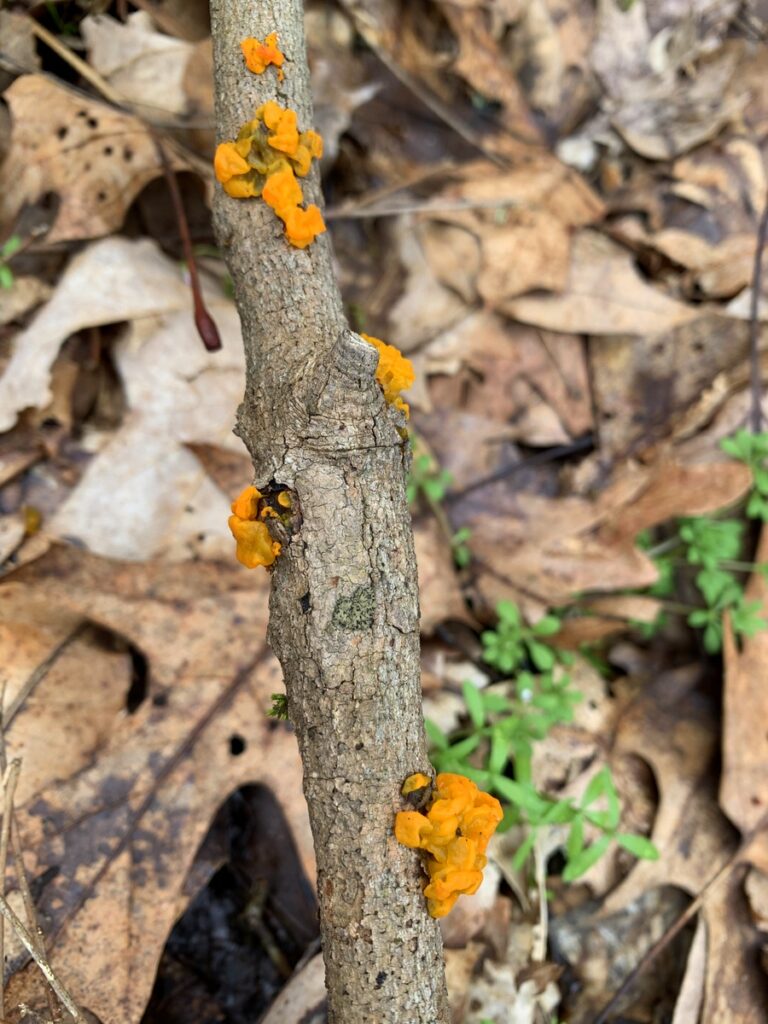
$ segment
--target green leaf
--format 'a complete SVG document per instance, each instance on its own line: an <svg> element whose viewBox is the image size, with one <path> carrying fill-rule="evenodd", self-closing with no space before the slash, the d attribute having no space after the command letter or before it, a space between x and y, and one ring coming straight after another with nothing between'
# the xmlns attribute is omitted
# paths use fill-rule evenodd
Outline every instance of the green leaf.
<svg viewBox="0 0 768 1024"><path fill-rule="evenodd" d="M519 609L515 603L508 600L503 600L498 602L496 609L497 615L500 621L505 624L511 626L519 627L521 622Z"/></svg>
<svg viewBox="0 0 768 1024"><path fill-rule="evenodd" d="M500 729L496 728L491 732L491 747L488 759L487 766L488 771L494 775L498 775L502 774L508 759L509 745L509 739L504 735Z"/></svg>
<svg viewBox="0 0 768 1024"><path fill-rule="evenodd" d="M542 671L546 671L552 668L556 661L555 655L551 648L534 640L528 640L527 645L531 658L537 668Z"/></svg>
<svg viewBox="0 0 768 1024"><path fill-rule="evenodd" d="M574 807L570 799L563 799L552 805L543 817L541 823L547 825L564 824L568 824L578 819L580 813L578 808Z"/></svg>
<svg viewBox="0 0 768 1024"><path fill-rule="evenodd" d="M533 633L539 636L550 636L559 632L561 627L560 619L555 615L546 615L537 622L532 628Z"/></svg>
<svg viewBox="0 0 768 1024"><path fill-rule="evenodd" d="M611 781L607 765L594 775L588 784L580 802L580 806L584 808L589 806L602 796L606 794Z"/></svg>
<svg viewBox="0 0 768 1024"><path fill-rule="evenodd" d="M530 786L523 785L518 782L501 775L495 775L492 780L493 786L497 793L516 806L537 817L543 816L549 808L549 802L543 798Z"/></svg>
<svg viewBox="0 0 768 1024"><path fill-rule="evenodd" d="M446 486L438 479L427 479L422 482L422 488L426 496L432 501L438 503L442 501L446 493Z"/></svg>
<svg viewBox="0 0 768 1024"><path fill-rule="evenodd" d="M616 840L618 844L634 856L641 859L654 860L658 860L660 855L656 846L647 838L643 836L631 834L616 834Z"/></svg>
<svg viewBox="0 0 768 1024"><path fill-rule="evenodd" d="M463 698L473 724L478 729L483 727L485 720L485 714L483 698L476 686L469 682L462 683L462 690Z"/></svg>
<svg viewBox="0 0 768 1024"><path fill-rule="evenodd" d="M441 751L447 750L449 746L448 738L441 729L430 719L425 719L424 724L427 737L431 746L436 748Z"/></svg>
<svg viewBox="0 0 768 1024"><path fill-rule="evenodd" d="M566 858L569 863L578 857L583 849L584 845L584 823L583 818L579 816L574 821L571 827L566 843L565 850Z"/></svg>
<svg viewBox="0 0 768 1024"><path fill-rule="evenodd" d="M11 235L3 245L0 251L2 258L6 260L9 259L18 252L22 245L22 238L18 235Z"/></svg>
<svg viewBox="0 0 768 1024"><path fill-rule="evenodd" d="M0 265L0 288L7 289L5 290L12 288L14 281L14 276L12 270L7 265Z"/></svg>
<svg viewBox="0 0 768 1024"><path fill-rule="evenodd" d="M707 604L711 607L717 605L721 606L732 603L740 597L741 589L732 573L718 568L706 568L696 574L696 584L703 595Z"/></svg>
<svg viewBox="0 0 768 1024"><path fill-rule="evenodd" d="M611 842L612 836L602 836L592 844L581 851L573 860L569 860L563 872L562 878L564 882L569 883L577 879L587 872L606 852Z"/></svg>
<svg viewBox="0 0 768 1024"><path fill-rule="evenodd" d="M462 761L477 748L482 738L475 734L464 739L450 746L447 752L458 761Z"/></svg>

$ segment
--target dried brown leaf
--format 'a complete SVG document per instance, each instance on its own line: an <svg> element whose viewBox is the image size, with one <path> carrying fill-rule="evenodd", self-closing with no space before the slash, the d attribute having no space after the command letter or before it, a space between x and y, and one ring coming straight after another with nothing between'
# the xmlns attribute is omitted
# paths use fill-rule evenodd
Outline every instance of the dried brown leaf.
<svg viewBox="0 0 768 1024"><path fill-rule="evenodd" d="M761 629L753 637L741 637L741 650L737 645L730 620L726 617L724 624L724 642L725 682L724 689L723 760L720 794L720 806L744 835L749 832L765 817L768 810L768 777L765 770L768 757L768 693L763 685L768 664L768 633ZM761 573L754 573L746 592L747 600L761 602L761 615L765 620L768 609L768 584ZM768 531L764 530L755 560L758 564L768 560Z"/></svg>
<svg viewBox="0 0 768 1024"><path fill-rule="evenodd" d="M508 300L501 305L502 311L522 322L566 333L616 334L649 334L669 330L698 316L698 311L671 298L642 279L633 266L631 255L605 237L585 229L576 236L572 245L569 280L562 294L547 296L529 295Z"/></svg>
<svg viewBox="0 0 768 1024"><path fill-rule="evenodd" d="M55 193L60 201L58 215L47 237L49 243L104 236L121 227L127 209L141 190L163 171L155 144L140 120L95 101L85 99L45 76L25 75L18 78L4 94L13 118L11 148L3 168L5 187L0 194L0 220L8 222L14 219L23 205L37 203L45 194ZM176 157L169 156L174 169L186 169Z"/></svg>
<svg viewBox="0 0 768 1024"><path fill-rule="evenodd" d="M52 960L78 1000L104 1020L140 1021L167 934L190 894L184 894L185 876L218 806L237 785L259 781L270 787L281 802L310 876L313 857L295 740L284 726L271 727L266 715L271 693L279 687L279 667L263 645L254 642L266 629L266 577L202 563L182 566L125 566L61 549L15 575L14 586L63 615L87 619L133 643L146 657L149 665L149 693L138 709L115 724L108 739L91 752L91 759L71 776L59 777L50 758L40 770L48 777L20 809L20 833L34 875L56 864L57 872L42 891L40 904ZM9 733L9 754L35 743L41 759L40 718L26 708L17 717ZM24 1002L35 973L15 958L8 999ZM233 734L243 739L236 755L229 742ZM74 746L81 745L88 730L73 734Z"/></svg>

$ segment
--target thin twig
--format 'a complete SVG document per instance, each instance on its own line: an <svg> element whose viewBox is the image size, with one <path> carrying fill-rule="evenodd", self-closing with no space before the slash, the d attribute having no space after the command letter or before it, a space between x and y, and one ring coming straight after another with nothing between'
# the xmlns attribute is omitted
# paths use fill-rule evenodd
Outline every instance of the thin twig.
<svg viewBox="0 0 768 1024"><path fill-rule="evenodd" d="M86 62L78 56L52 33L33 18L29 17L28 21L32 32L84 78L107 100L123 110L125 102L118 92L96 71Z"/></svg>
<svg viewBox="0 0 768 1024"><path fill-rule="evenodd" d="M207 351L216 351L222 349L222 343L216 324L205 306L201 290L196 259L181 196L176 177L172 170L162 141L154 131L147 127L155 145L172 199L190 279L196 327Z"/></svg>
<svg viewBox="0 0 768 1024"><path fill-rule="evenodd" d="M40 955L45 956L45 938L39 925L37 914L26 873L13 800L17 780L21 765L20 760L14 760L8 768L5 738L5 733L8 723L4 710L6 686L4 679L0 691L0 769L4 774L13 772L13 784L11 789L6 785L5 811L3 821L3 835L5 836L6 824L13 852L17 882L23 901L31 934L35 938ZM45 992L51 1020L55 1021L57 1017L57 1009L50 988L46 987ZM3 861L3 872L0 884L0 893L4 894L5 869ZM4 954L0 959L0 970L4 965ZM7 839L6 839L4 856L7 856ZM4 941L4 931L0 931L0 938ZM78 634L82 627L78 627L74 635ZM0 976L0 988L3 980ZM14 764L18 766L14 771Z"/></svg>
<svg viewBox="0 0 768 1024"><path fill-rule="evenodd" d="M45 956L39 951L33 938L8 903L4 896L0 895L0 913L8 921L22 943L38 965L41 971L51 987L56 993L63 1005L78 1024L87 1024L72 997L53 971Z"/></svg>
<svg viewBox="0 0 768 1024"><path fill-rule="evenodd" d="M752 291L750 303L750 370L751 392L751 424L753 433L760 433L762 426L762 394L759 352L760 327L759 306L762 281L762 267L763 253L768 237L768 195L767 193L758 229L752 283Z"/></svg>
<svg viewBox="0 0 768 1024"><path fill-rule="evenodd" d="M7 868L7 858L10 832L13 801L21 763L18 759L14 759L5 774L3 781L4 796L2 830L0 834L0 895L5 895L5 883ZM0 966L5 964L5 938L4 917L0 921ZM0 982L0 1017L5 1018L4 993L4 985Z"/></svg>
<svg viewBox="0 0 768 1024"><path fill-rule="evenodd" d="M501 469L471 482L461 489L451 491L444 497L444 502L449 503L455 502L469 493L488 485L502 480L519 472L537 465L542 465L575 454L591 449L594 445L594 439L591 434L574 441L570 444L555 447L538 452L528 458Z"/></svg>

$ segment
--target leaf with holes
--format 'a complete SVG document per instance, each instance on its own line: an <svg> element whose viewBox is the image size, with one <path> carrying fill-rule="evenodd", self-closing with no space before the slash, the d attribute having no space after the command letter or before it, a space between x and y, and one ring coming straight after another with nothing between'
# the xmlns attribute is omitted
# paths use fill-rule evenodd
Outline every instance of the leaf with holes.
<svg viewBox="0 0 768 1024"><path fill-rule="evenodd" d="M98 102L87 100L43 75L22 75L4 92L13 120L10 150L4 166L4 187L0 195L0 221L11 224L23 205L36 203L48 195L56 195L59 206L47 243L100 237L120 229L128 207L145 186L163 171L154 141L140 120ZM191 169L170 152L168 158L174 169Z"/></svg>
<svg viewBox="0 0 768 1024"><path fill-rule="evenodd" d="M36 628L41 641L28 664L45 656L44 636L49 636L54 665L16 712L7 735L9 757L25 754L18 825L30 871L45 882L38 901L51 961L80 1003L103 1020L140 1021L166 938L192 893L185 888L188 870L219 806L239 785L260 782L272 789L285 811L307 872L313 875L313 855L295 738L286 726L267 717L271 696L279 687L280 669L264 643L253 644L266 630L268 580L234 566L199 563L129 565L110 562L72 549L56 548L0 586L0 606L8 623L28 609L14 634ZM11 976L7 996L13 1004L33 1002L39 972L19 948L6 948ZM83 621L99 625L76 642L107 646L85 673L74 638L65 657L56 653ZM147 674L130 687L130 662L120 645L146 661Z"/></svg>

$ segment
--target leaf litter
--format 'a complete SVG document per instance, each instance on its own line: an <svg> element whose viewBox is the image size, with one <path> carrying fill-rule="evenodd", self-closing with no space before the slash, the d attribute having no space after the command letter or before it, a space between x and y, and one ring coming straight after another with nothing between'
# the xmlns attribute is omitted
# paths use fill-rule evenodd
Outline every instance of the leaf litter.
<svg viewBox="0 0 768 1024"><path fill-rule="evenodd" d="M456 1021L493 1024L671 1019L676 1024L763 1020L766 899L764 631L740 632L739 606L723 617L723 659L687 623L701 570L675 533L686 520L741 519L760 476L719 450L755 410L753 365L764 379L765 278L752 322L754 261L765 194L765 20L757 9L666 0L564 4L561 0L407 3L308 3L307 23L318 120L328 143L322 168L341 280L352 326L393 341L413 359L414 521L421 590L426 714L448 735L472 729L465 682L484 695L510 692L509 673L484 661L482 632L495 629L499 602L515 602L527 628L558 615L551 651L577 654L568 671L581 700L533 746L532 777L546 799L578 801L609 770L621 806L620 830L655 844L659 859L637 859L617 842L575 882L564 881L567 828L539 830L528 863L512 865L529 826L519 822L496 843L484 889L444 922L450 995ZM237 899L258 954L257 997L269 1020L325 1020L312 902L296 896L315 871L295 742L288 727L266 715L281 674L265 643L268 583L234 565L226 528L227 504L252 478L246 451L231 432L245 377L237 317L210 223L211 55L204 4L125 11L111 3L66 25L63 4L34 16L64 42L73 34L93 74L34 45L30 15L2 13L7 133L0 127L0 238L20 237L0 291L0 674L7 756L23 761L14 806L51 966L80 1005L105 1020L244 1019L249 989L238 928L230 929L216 979L198 937ZM181 181L207 303L224 341L220 353L206 353L192 330L191 297L150 121ZM29 1005L46 1019L42 977L12 935L6 935L8 1020ZM765 618L764 542L747 527L731 572ZM266 833L282 816L283 875L265 865ZM22 911L13 864L5 886L11 905ZM503 762L509 780L522 771L520 753ZM278 802L270 811L252 784L267 786ZM121 95L121 108L105 103L99 82ZM231 852L233 837L248 834L246 857ZM278 994L305 949L307 962Z"/></svg>

